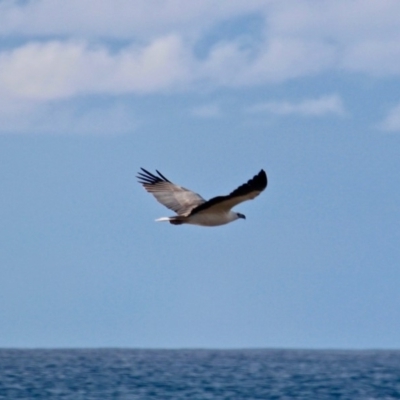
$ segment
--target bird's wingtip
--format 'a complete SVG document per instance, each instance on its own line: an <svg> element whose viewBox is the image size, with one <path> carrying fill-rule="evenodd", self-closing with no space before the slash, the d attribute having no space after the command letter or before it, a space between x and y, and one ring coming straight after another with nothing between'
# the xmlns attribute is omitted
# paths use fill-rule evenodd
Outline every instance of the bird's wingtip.
<svg viewBox="0 0 400 400"><path fill-rule="evenodd" d="M263 190L267 187L268 181L267 175L264 169L261 169L259 173L255 176L254 176L253 180L252 180L255 185L256 186L257 186L259 190Z"/></svg>

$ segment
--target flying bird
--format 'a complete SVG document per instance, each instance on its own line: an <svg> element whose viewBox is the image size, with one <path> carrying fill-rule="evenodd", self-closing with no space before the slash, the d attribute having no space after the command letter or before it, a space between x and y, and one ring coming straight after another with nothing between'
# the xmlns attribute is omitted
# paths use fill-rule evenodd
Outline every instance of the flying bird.
<svg viewBox="0 0 400 400"><path fill-rule="evenodd" d="M267 186L267 176L264 170L262 170L246 183L243 184L226 196L219 196L206 200L198 194L192 191L177 185L171 182L156 169L158 176L142 168L142 171L137 174L138 182L162 204L168 208L174 211L177 215L169 217L162 217L155 221L169 221L172 225L190 224L204 226L217 226L229 223L241 218L246 219L245 215L231 210L234 206L245 201L253 199L259 195Z"/></svg>

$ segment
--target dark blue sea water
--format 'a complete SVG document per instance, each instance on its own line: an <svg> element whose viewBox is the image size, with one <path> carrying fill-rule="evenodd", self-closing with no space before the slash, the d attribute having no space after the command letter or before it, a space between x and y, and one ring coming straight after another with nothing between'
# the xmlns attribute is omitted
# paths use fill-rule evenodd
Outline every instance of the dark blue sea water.
<svg viewBox="0 0 400 400"><path fill-rule="evenodd" d="M273 399L308 399L313 400L336 399L362 400L383 399L400 399L400 351L309 351L275 350L135 350L128 349L68 350L6 350L0 350L0 399L41 399L100 400L113 399L136 400L224 399L228 400Z"/></svg>

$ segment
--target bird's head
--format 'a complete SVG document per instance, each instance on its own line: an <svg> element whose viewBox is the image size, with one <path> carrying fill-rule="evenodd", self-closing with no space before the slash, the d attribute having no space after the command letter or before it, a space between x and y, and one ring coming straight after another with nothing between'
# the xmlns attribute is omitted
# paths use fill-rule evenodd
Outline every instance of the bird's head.
<svg viewBox="0 0 400 400"><path fill-rule="evenodd" d="M242 219L246 219L245 215L240 213L236 213L238 219L241 218Z"/></svg>

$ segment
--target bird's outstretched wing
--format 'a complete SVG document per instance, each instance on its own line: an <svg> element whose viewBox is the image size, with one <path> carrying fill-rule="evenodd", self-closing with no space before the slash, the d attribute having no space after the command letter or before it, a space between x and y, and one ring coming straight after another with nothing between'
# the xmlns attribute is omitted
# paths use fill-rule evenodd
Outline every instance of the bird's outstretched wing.
<svg viewBox="0 0 400 400"><path fill-rule="evenodd" d="M215 197L199 205L191 211L190 215L192 215L203 211L212 212L221 212L228 211L236 205L247 200L253 199L261 193L267 186L267 176L264 170L262 170L246 183L240 186L228 195Z"/></svg>
<svg viewBox="0 0 400 400"><path fill-rule="evenodd" d="M137 176L138 182L142 184L144 188L156 198L156 200L168 208L174 211L179 215L188 215L196 207L205 202L205 200L200 195L180 186L176 185L163 176L160 172L156 170L158 176L151 173L143 168L140 169L144 172L139 172Z"/></svg>

